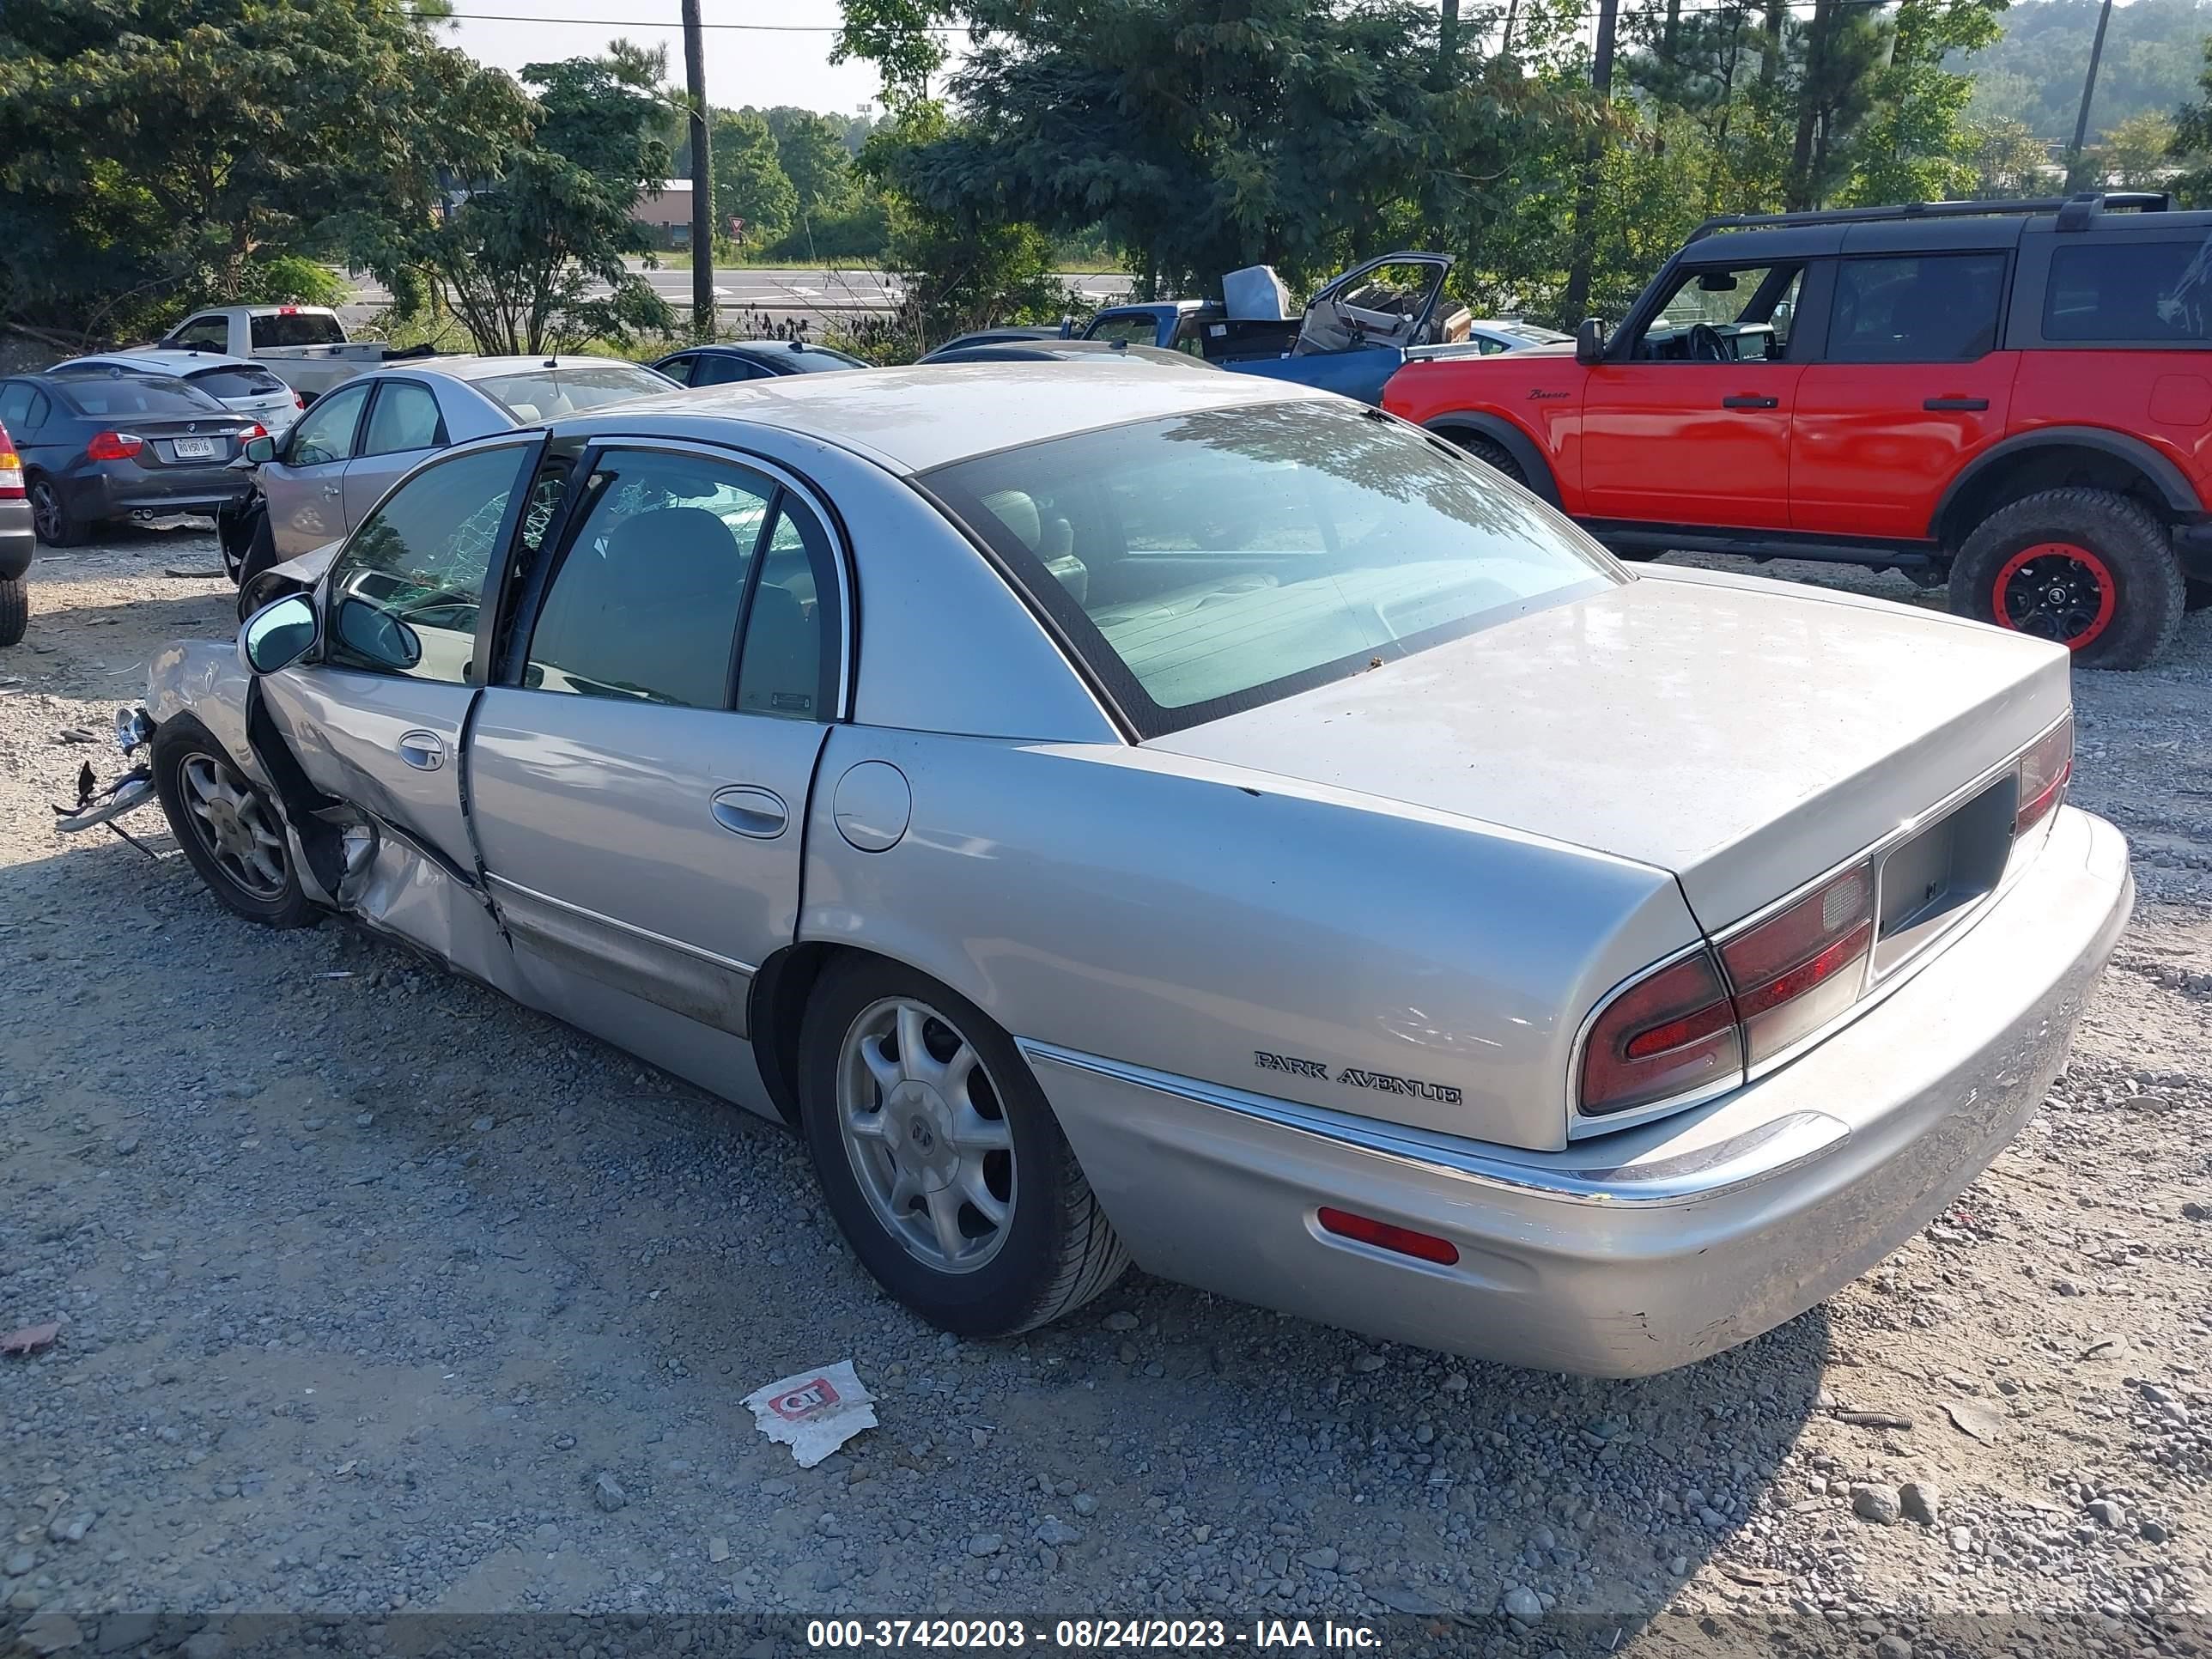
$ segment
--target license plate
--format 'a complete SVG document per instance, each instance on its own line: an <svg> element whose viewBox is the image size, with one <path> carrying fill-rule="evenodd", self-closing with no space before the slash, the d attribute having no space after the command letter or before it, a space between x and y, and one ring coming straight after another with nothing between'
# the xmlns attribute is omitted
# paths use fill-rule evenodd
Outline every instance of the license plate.
<svg viewBox="0 0 2212 1659"><path fill-rule="evenodd" d="M212 459L219 453L218 440L209 438L181 437L173 441L174 451L179 459Z"/></svg>

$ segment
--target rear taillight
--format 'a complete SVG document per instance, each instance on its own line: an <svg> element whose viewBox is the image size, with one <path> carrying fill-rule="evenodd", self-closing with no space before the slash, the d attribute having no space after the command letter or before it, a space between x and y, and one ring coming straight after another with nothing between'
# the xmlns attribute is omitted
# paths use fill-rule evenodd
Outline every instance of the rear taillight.
<svg viewBox="0 0 2212 1659"><path fill-rule="evenodd" d="M144 447L144 440L135 434L110 430L100 432L93 437L87 447L88 459L96 461L118 460L137 456Z"/></svg>
<svg viewBox="0 0 2212 1659"><path fill-rule="evenodd" d="M25 495L25 483L20 459L4 427L0 425L0 499L22 499Z"/></svg>
<svg viewBox="0 0 2212 1659"><path fill-rule="evenodd" d="M292 403L296 410L304 410L306 404L304 399L298 392L295 391L291 393Z"/></svg>
<svg viewBox="0 0 2212 1659"><path fill-rule="evenodd" d="M262 424L257 422L240 430L236 435L241 443L268 435L266 429Z"/></svg>
<svg viewBox="0 0 2212 1659"><path fill-rule="evenodd" d="M2073 752L2073 720L2070 714L2026 752L2020 764L2014 830L2014 841L2050 816L2062 802L2070 777Z"/></svg>
<svg viewBox="0 0 2212 1659"><path fill-rule="evenodd" d="M1820 887L1724 943L1721 949L1745 1036L1747 1065L1756 1066L1830 1021L1854 1003L1864 984L1864 966L1874 936L1874 871L1870 860L1830 878Z"/></svg>
<svg viewBox="0 0 2212 1659"><path fill-rule="evenodd" d="M1734 1006L1711 951L1701 951L1660 969L1618 994L1601 1011L1585 1041L1580 1084L1580 1110L1589 1115L1612 1115L1680 1097L1719 1084L1741 1081L1744 1064L1741 1041Z"/></svg>

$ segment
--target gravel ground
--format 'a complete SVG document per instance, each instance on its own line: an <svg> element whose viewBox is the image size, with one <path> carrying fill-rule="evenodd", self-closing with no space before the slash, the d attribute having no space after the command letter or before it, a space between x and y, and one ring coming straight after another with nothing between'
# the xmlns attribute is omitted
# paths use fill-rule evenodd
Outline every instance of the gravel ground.
<svg viewBox="0 0 2212 1659"><path fill-rule="evenodd" d="M2113 1645L2181 1641L2212 1603L2212 616L2152 672L2081 678L2078 801L2119 823L2135 845L2142 904L2048 1109L1951 1212L1875 1273L1781 1331L1693 1369L1633 1383L1566 1380L1384 1346L1132 1275L1070 1325L1001 1345L943 1338L882 1297L840 1243L793 1139L615 1052L337 923L279 935L229 919L184 865L50 827L83 760L112 776L107 719L166 637L227 633L231 599L205 527L186 524L40 560L29 638L0 663L0 1329L60 1321L52 1347L0 1364L0 1638L118 1651L148 1636L143 1613L847 1612L1423 1615L1455 1645L1695 1652L1715 1624L1757 1613L1885 1659L1941 1650L1968 1614L2081 1613ZM878 1397L881 1425L811 1471L757 1434L741 1397L775 1376L849 1357ZM1795 570L1904 597L1902 581Z"/></svg>

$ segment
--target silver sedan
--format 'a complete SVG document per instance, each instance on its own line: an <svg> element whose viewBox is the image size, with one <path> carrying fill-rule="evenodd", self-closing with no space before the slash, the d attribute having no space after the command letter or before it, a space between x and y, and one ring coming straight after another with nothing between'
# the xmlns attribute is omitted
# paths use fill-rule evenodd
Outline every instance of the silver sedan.
<svg viewBox="0 0 2212 1659"><path fill-rule="evenodd" d="M624 399L668 391L676 383L651 368L622 360L588 356L426 358L355 378L321 398L283 436L254 451L268 528L246 554L239 575L242 583L267 568L335 540L362 520L392 483L434 452L455 444Z"/></svg>
<svg viewBox="0 0 2212 1659"><path fill-rule="evenodd" d="M460 447L417 470L231 644L173 647L122 736L150 763L78 823L158 794L183 850L223 904L279 927L335 908L798 1132L855 1255L908 1307L956 1333L1012 1334L1079 1308L1127 1264L1376 1335L1552 1370L1632 1376L1693 1361L1791 1318L1879 1261L1953 1201L2039 1104L2133 900L2124 844L2110 825L2065 805L2072 727L2067 654L2027 637L1899 605L1703 571L1621 565L1536 499L1395 417L1270 380L1066 363L812 376L669 397Z"/></svg>

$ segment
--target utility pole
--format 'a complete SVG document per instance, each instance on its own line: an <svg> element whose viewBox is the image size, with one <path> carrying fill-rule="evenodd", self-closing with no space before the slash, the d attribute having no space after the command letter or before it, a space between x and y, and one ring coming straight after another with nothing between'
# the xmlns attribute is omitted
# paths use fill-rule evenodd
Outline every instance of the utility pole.
<svg viewBox="0 0 2212 1659"><path fill-rule="evenodd" d="M701 0L682 0L682 15L690 117L690 142L692 186L693 331L696 338L711 340L715 332L715 312L713 289L713 204Z"/></svg>
<svg viewBox="0 0 2212 1659"><path fill-rule="evenodd" d="M1561 320L1565 327L1577 327L1587 307L1593 271L1598 179L1606 143L1617 21L1617 0L1600 0L1591 80L1597 123L1587 143L1572 213L1571 260L1567 285L1561 301Z"/></svg>
<svg viewBox="0 0 2212 1659"><path fill-rule="evenodd" d="M2072 143L2068 151L2066 189L2070 192L2085 186L2082 173L2087 127L2102 51L2112 10L2112 0L2104 0L2094 33Z"/></svg>

